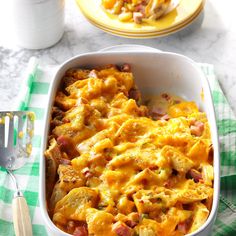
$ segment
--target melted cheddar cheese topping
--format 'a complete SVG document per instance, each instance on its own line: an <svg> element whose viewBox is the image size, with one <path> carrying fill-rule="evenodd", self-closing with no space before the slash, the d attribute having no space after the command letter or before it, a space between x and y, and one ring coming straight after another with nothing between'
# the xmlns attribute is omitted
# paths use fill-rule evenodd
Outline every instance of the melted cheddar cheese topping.
<svg viewBox="0 0 236 236"><path fill-rule="evenodd" d="M62 80L62 84L56 95L55 102L52 112L51 127L49 138L49 148L45 151L46 165L46 186L48 210L54 224L62 230L73 235L116 236L127 236L184 235L195 231L205 222L210 212L213 195L213 171L212 160L213 152L209 126L205 113L199 111L196 103L173 99L169 94L161 94L162 99L166 101L166 110L153 106L142 106L140 94L135 85L133 76L128 65L121 67L111 65L91 70L79 69L72 69L68 70Z"/></svg>

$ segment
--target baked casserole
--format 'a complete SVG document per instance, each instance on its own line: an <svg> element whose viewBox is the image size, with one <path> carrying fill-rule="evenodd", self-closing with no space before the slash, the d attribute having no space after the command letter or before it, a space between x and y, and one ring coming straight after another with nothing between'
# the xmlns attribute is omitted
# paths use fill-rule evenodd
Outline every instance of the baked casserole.
<svg viewBox="0 0 236 236"><path fill-rule="evenodd" d="M196 231L206 220L211 210L213 195L213 150L209 125L206 114L200 111L195 103L178 99L168 94L161 94L160 98L165 107L160 107L148 101L142 101L141 96L134 82L134 78L129 65L125 64L120 66L109 65L93 69L71 69L67 71L62 80L61 86L57 93L52 111L51 126L49 137L49 146L45 153L46 163L46 186L48 211L54 224L63 231L76 236L92 235L97 236L130 236L183 235Z"/></svg>

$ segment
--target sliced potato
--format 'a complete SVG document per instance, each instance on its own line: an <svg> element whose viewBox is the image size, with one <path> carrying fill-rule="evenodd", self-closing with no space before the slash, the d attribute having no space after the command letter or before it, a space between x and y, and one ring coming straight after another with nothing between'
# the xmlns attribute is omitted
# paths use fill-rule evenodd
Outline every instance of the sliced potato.
<svg viewBox="0 0 236 236"><path fill-rule="evenodd" d="M90 235L102 236L107 235L111 236L115 236L117 235L113 232L112 231L112 225L114 220L114 216L112 214L102 211L97 210L92 208L89 208L86 213L86 221L88 225L89 236Z"/></svg>
<svg viewBox="0 0 236 236"><path fill-rule="evenodd" d="M63 198L58 202L57 203L55 207L54 214L59 213L61 213L65 218L73 220L84 221L86 220L86 211L88 208L95 207L97 204L98 199L98 195L97 191L87 187L79 187L81 188L76 188L72 190Z"/></svg>

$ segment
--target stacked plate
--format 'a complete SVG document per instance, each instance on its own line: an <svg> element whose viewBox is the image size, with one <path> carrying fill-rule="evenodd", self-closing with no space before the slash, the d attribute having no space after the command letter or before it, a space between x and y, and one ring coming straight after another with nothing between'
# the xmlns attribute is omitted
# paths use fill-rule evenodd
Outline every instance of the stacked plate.
<svg viewBox="0 0 236 236"><path fill-rule="evenodd" d="M159 19L155 21L151 21L140 24L136 24L133 22L123 22L119 20L117 16L110 14L103 9L101 5L101 0L76 0L77 3L81 11L84 15L92 24L108 33L109 33L123 37L132 38L147 38L158 37L168 35L176 32L184 28L193 22L197 18L204 8L205 0L172 0L170 8L164 16Z"/></svg>

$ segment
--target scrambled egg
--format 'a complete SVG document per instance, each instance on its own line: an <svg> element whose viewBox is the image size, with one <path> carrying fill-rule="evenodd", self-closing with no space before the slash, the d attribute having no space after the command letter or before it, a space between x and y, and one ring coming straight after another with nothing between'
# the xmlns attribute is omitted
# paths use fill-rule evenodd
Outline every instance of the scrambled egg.
<svg viewBox="0 0 236 236"><path fill-rule="evenodd" d="M64 231L74 235L117 236L127 236L184 235L195 231L205 222L211 209L213 194L213 153L209 126L205 113L200 112L195 103L172 98L169 94L161 94L162 101L166 101L166 109L142 105L141 95L135 85L133 75L128 64L121 67L109 65L104 67L91 70L79 69L72 69L68 70L62 80L61 86L56 95L54 106L52 110L51 129L49 137L49 146L45 153L46 163L46 178L48 210L55 225Z"/></svg>

